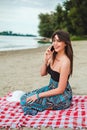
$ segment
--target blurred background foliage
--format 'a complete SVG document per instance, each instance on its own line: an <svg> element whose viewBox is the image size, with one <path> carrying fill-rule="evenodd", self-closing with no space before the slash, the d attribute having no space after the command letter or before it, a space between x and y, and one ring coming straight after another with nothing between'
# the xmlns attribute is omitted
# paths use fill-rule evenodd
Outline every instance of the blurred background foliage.
<svg viewBox="0 0 87 130"><path fill-rule="evenodd" d="M65 1L64 1L62 5L58 4L55 10L53 11L55 12L51 12L48 14L49 13L43 14L44 13L39 14L39 18L40 22L38 27L39 27L38 33L39 31L40 36L47 37L51 37L52 33L58 29L62 29L69 32L70 33L73 40L75 39L76 41L76 36L79 41L80 37L84 37L81 39L87 38L87 0L67 0Z"/></svg>

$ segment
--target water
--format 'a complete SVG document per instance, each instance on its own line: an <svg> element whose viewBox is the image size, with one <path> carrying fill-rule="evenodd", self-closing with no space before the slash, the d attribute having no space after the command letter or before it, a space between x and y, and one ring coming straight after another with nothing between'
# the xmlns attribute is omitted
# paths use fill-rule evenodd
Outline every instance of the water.
<svg viewBox="0 0 87 130"><path fill-rule="evenodd" d="M26 49L33 48L37 48L41 46L44 46L44 44L39 44L36 39L36 37L26 37L12 36L0 36L0 51L15 50Z"/></svg>

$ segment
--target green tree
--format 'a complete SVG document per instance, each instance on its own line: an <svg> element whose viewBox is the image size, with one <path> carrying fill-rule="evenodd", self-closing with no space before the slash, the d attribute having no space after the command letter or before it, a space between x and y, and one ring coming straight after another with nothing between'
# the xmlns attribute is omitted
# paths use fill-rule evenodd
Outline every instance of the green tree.
<svg viewBox="0 0 87 130"><path fill-rule="evenodd" d="M70 32L73 35L87 35L87 24L86 26L87 22L87 0L67 0L63 3L62 7L59 3L57 6L54 12L52 12L49 14L40 14L39 17L40 21L39 28L39 33L41 36L50 37L55 30L60 29L66 30Z"/></svg>
<svg viewBox="0 0 87 130"><path fill-rule="evenodd" d="M54 30L53 29L53 18L51 13L51 15L47 14L40 14L39 17L40 18L39 31L38 31L40 35L46 37L50 37Z"/></svg>
<svg viewBox="0 0 87 130"><path fill-rule="evenodd" d="M64 2L64 6L67 13L67 17L68 19L67 23L70 23L66 25L70 25L66 27L68 28L68 29L72 34L79 35L83 35L87 34L87 25L86 27L87 19L87 12L86 14L87 10L87 1L85 0L68 0L70 1L66 0L68 1Z"/></svg>
<svg viewBox="0 0 87 130"><path fill-rule="evenodd" d="M64 16L64 12L61 5L58 5L56 9L56 12L54 14L55 25L55 29L62 29L64 26L64 18L65 20Z"/></svg>

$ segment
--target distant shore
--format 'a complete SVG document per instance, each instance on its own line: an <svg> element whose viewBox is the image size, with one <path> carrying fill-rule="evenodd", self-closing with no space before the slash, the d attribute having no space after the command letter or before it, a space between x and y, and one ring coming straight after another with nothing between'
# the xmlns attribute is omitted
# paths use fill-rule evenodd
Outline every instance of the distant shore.
<svg viewBox="0 0 87 130"><path fill-rule="evenodd" d="M0 32L0 35L3 36L20 36L24 37L22 36L31 37L36 37L36 35L30 34L24 34L18 33L14 33L11 31L2 31L4 32Z"/></svg>

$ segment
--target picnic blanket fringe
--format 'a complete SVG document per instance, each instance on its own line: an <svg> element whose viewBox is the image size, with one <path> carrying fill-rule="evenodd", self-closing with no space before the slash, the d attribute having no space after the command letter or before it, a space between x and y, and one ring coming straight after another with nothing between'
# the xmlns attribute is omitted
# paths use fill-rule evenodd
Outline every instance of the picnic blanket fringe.
<svg viewBox="0 0 87 130"><path fill-rule="evenodd" d="M71 107L65 110L55 110L57 111L50 110L46 110L42 112L40 112L36 115L35 116L27 115L25 116L22 110L21 106L19 102L8 102L6 99L8 95L1 98L0 99L0 129L6 128L4 129L9 130L13 130L11 129L15 128L19 130L23 130L24 127L30 128L34 128L40 130L41 130L42 127L46 127L45 128L49 127L53 130L56 128L70 128L74 130L79 129L83 130L87 129L87 96L75 95L73 97L72 103Z"/></svg>

